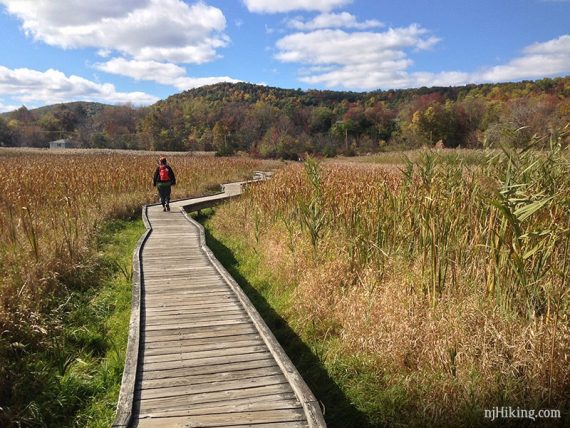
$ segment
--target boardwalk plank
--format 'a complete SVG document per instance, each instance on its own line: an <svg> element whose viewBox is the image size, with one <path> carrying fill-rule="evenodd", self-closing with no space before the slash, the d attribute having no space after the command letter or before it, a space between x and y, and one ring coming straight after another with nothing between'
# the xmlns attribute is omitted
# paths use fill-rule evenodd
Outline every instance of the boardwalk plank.
<svg viewBox="0 0 570 428"><path fill-rule="evenodd" d="M140 390L140 400L144 401L157 398L180 397L187 395L194 395L204 393L221 392L242 390L254 387L258 387L284 384L288 383L283 374L279 374L267 375L259 377L234 380L229 380L225 379L220 382L213 382L190 385L171 386L162 388L144 389Z"/></svg>
<svg viewBox="0 0 570 428"><path fill-rule="evenodd" d="M214 319L217 317L221 317L218 319L225 319L223 317L239 315L243 315L247 316L247 313L242 309L235 306L228 308L204 310L200 309L196 309L193 311L182 311L165 313L163 312L158 313L156 312L150 317L147 316L149 322L175 319L180 320L186 319L190 321L192 320L209 319Z"/></svg>
<svg viewBox="0 0 570 428"><path fill-rule="evenodd" d="M193 313L198 313L210 311L214 312L217 311L223 311L235 307L232 302L220 302L218 303L213 303L208 305L200 304L191 305L186 303L178 305L173 305L158 307L150 308L146 308L146 314L162 315L172 314Z"/></svg>
<svg viewBox="0 0 570 428"><path fill-rule="evenodd" d="M221 320L241 318L247 317L246 313L238 308L235 308L230 310L202 312L198 313L192 313L172 314L160 316L154 316L146 321L146 326L159 325L163 325L173 323L180 325L183 323L199 322L205 320L213 320L211 319Z"/></svg>
<svg viewBox="0 0 570 428"><path fill-rule="evenodd" d="M315 424L311 413L307 411L306 397L299 393L299 388L293 387L299 378L282 360L283 354L275 354L275 339L251 319L251 309L244 305L243 298L228 281L226 275L212 259L203 243L203 233L198 226L185 218L174 201L171 212L162 212L161 207L149 207L146 211L152 230L141 251L141 299L139 361L132 375L134 395L131 400L132 419L128 413L118 417L115 426L127 426L123 421L130 420L131 426L150 427L249 426L264 427L325 426L319 422ZM228 194L240 193L240 185L227 187ZM200 203L210 198L201 198Z"/></svg>
<svg viewBox="0 0 570 428"><path fill-rule="evenodd" d="M189 352L199 349L211 349L229 347L235 344L264 344L262 339L258 334L253 333L249 334L231 335L199 339L191 339L171 340L163 342L155 342L144 344L141 350L148 356L171 352L173 350L185 350Z"/></svg>
<svg viewBox="0 0 570 428"><path fill-rule="evenodd" d="M225 364L242 361L251 361L257 359L263 359L271 356L271 353L267 351L251 351L253 352L248 352L217 356L198 358L193 359L191 358L177 361L155 362L145 362L145 366L144 370L165 370L180 368L189 368L213 365L216 364Z"/></svg>
<svg viewBox="0 0 570 428"><path fill-rule="evenodd" d="M224 348L220 348L200 351L186 352L181 352L179 351L167 354L151 355L153 356L145 355L145 362L148 363L171 362L175 361L179 362L188 361L201 360L202 358L221 357L256 353L265 351L267 349L262 342L252 346L243 346L239 347L235 346L229 346Z"/></svg>
<svg viewBox="0 0 570 428"><path fill-rule="evenodd" d="M176 327L174 327L171 325L146 325L145 332L149 333L159 331L176 329L177 330L192 329L196 329L220 325L238 324L240 323L247 322L247 317L243 316L235 315L226 318L224 317L216 317L216 319L201 320L196 322L175 323Z"/></svg>
<svg viewBox="0 0 570 428"><path fill-rule="evenodd" d="M152 356L168 354L178 352L183 353L187 353L210 350L225 349L234 347L253 346L263 346L263 341L258 336L253 338L242 338L238 340L229 340L226 337L223 341L217 340L206 343L183 345L178 342L174 345L151 348L144 348L144 355L148 357Z"/></svg>
<svg viewBox="0 0 570 428"><path fill-rule="evenodd" d="M173 397L159 398L152 398L144 400L135 400L140 409L140 414L151 413L167 410L184 410L197 404L212 403L222 404L232 400L239 399L248 398L252 401L261 401L265 395L285 394L291 392L290 386L286 383L278 383L270 385L230 390L218 390L194 394L190 393Z"/></svg>
<svg viewBox="0 0 570 428"><path fill-rule="evenodd" d="M243 412L232 414L230 418L228 415L206 415L194 416L190 419L190 423L186 424L187 418L180 418L177 420L170 420L164 421L161 419L156 420L154 419L149 421L141 420L138 426L142 428L151 427L160 428L177 426L181 427L185 426L193 428L204 427L213 427L236 426L248 424L254 424L265 423L274 426L278 423L284 423L289 427L291 422L298 422L304 420L305 416L302 410L286 409L288 410L277 410L253 412Z"/></svg>
<svg viewBox="0 0 570 428"><path fill-rule="evenodd" d="M159 388L163 388L172 386L195 385L205 383L210 383L243 379L257 378L263 376L267 376L282 373L279 367L275 365L265 366L239 370L233 370L204 374L190 376L186 375L178 377L147 380L138 382L135 389L137 390Z"/></svg>
<svg viewBox="0 0 570 428"><path fill-rule="evenodd" d="M253 401L249 398L241 398L231 399L227 401L215 402L194 403L191 408L181 409L171 409L167 412L157 411L145 414L146 417L163 417L168 416L172 417L181 416L189 416L207 414L212 414L237 413L251 411L291 409L296 409L301 408L299 401L297 401L295 395L291 393L275 394L261 396L259 400Z"/></svg>
<svg viewBox="0 0 570 428"><path fill-rule="evenodd" d="M238 334L246 332L255 332L255 330L248 322L242 322L244 323L204 327L205 328L174 330L170 332L158 331L144 333L145 337L144 343L169 341L178 339L183 340L197 338L201 338L222 337L229 334Z"/></svg>
<svg viewBox="0 0 570 428"><path fill-rule="evenodd" d="M193 297L187 296L184 298L178 299L168 298L164 298L155 296L151 302L145 304L145 308L150 307L154 307L159 306L164 307L164 305L169 304L175 305L176 304L210 304L228 302L232 302L237 303L237 300L234 296L228 295L226 296L217 296L213 298L212 297L198 296Z"/></svg>
<svg viewBox="0 0 570 428"><path fill-rule="evenodd" d="M266 356L261 358L248 359L245 361L236 361L196 367L180 367L165 371L158 370L154 371L147 368L139 372L138 379L142 382L149 380L164 379L168 379L186 376L203 375L236 371L246 370L250 368L269 367L277 366L275 361L271 356Z"/></svg>
<svg viewBox="0 0 570 428"><path fill-rule="evenodd" d="M195 403L192 408L184 409L172 409L166 412L159 411L155 411L151 413L144 414L146 418L177 417L186 417L188 422L198 420L192 416L211 415L227 415L230 419L235 413L240 413L256 411L272 411L288 409L294 409L303 410L300 404L296 399L294 394L276 394L264 396L262 400L253 401L248 398L244 399L235 399L227 402L207 403Z"/></svg>

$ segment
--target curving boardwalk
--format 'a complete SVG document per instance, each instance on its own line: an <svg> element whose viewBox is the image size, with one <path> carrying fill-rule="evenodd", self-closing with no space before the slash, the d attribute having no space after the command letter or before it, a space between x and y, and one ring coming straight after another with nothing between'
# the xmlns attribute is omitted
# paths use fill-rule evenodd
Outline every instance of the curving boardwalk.
<svg viewBox="0 0 570 428"><path fill-rule="evenodd" d="M135 282L140 283L140 292L135 290L127 359L115 426L150 427L220 427L233 426L278 427L325 426L320 409L313 395L248 299L206 246L203 228L184 214L183 206L203 208L209 204L241 193L241 184L226 185L224 194L171 203L172 212L163 212L161 206L150 206L146 208L147 235L141 239L139 255L135 259Z"/></svg>

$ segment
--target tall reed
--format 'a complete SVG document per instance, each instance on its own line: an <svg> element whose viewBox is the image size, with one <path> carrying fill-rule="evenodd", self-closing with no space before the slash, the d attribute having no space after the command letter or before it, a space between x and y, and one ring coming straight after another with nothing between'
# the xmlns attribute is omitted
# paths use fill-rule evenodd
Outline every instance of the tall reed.
<svg viewBox="0 0 570 428"><path fill-rule="evenodd" d="M219 210L213 225L231 233L233 224L240 224L240 236L252 229L247 213L257 209L256 251L264 255L269 270L295 284L295 296L288 311L289 320L308 341L333 339L341 354L322 358L344 358L348 355L376 362L379 372L392 387L403 388L416 404L406 411L444 422L442 411L454 415L501 403L570 406L570 365L570 296L568 285L570 225L570 153L564 146L567 132L552 137L549 151L534 151L535 139L525 149L489 148L478 157L482 162L449 162L449 156L427 150L404 163L400 170L370 164L318 163L314 160L279 171L271 181L250 189L244 199ZM450 397L462 397L458 406Z"/></svg>

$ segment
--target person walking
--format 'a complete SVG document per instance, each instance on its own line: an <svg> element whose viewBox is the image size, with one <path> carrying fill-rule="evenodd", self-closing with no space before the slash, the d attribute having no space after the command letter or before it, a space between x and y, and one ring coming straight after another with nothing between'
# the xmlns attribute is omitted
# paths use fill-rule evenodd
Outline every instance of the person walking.
<svg viewBox="0 0 570 428"><path fill-rule="evenodd" d="M170 211L170 206L171 186L176 185L176 180L174 172L168 163L165 157L161 157L159 160L159 164L155 171L153 179L153 185L157 187L160 198L160 201L164 211Z"/></svg>

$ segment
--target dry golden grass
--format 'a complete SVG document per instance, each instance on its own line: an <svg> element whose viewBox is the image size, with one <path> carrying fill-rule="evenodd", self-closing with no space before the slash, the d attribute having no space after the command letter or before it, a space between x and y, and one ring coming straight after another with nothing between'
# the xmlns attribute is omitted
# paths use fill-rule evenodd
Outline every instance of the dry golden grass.
<svg viewBox="0 0 570 428"><path fill-rule="evenodd" d="M0 311L1 347L28 344L48 337L54 301L65 295L60 279L66 278L68 283L74 283L73 275L76 269L84 267L90 261L84 257L91 251L92 241L98 225L107 218L131 216L145 203L157 202L156 192L152 185L152 175L157 162L158 154L78 151L52 152L33 150L3 150L0 154L0 169L4 171L0 186ZM173 199L199 194L224 182L250 177L253 171L262 167L260 162L248 159L177 155L172 154L169 159L177 175L177 184L173 189Z"/></svg>
<svg viewBox="0 0 570 428"><path fill-rule="evenodd" d="M570 269L570 179L567 153L554 151L550 156L509 153L509 157L491 153L486 164L472 168L442 162L435 154L419 155L416 164L402 167L402 171L366 165L324 164L293 165L277 173L270 182L253 188L244 199L221 208L213 219L214 228L223 234L243 237L242 241L252 243L262 259L262 265L278 279L275 283L296 286L287 314L289 322L309 343L334 337L338 346L321 356L325 365L333 360L354 357L371 365L387 386L405 390L407 401L399 417L417 421L425 419L437 424L459 422L475 415L482 422L483 408L505 405L533 408L570 408L570 295L567 288Z"/></svg>

